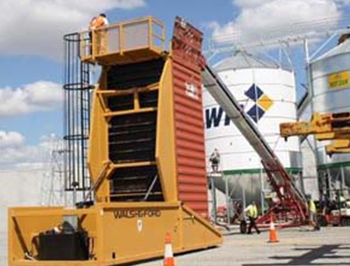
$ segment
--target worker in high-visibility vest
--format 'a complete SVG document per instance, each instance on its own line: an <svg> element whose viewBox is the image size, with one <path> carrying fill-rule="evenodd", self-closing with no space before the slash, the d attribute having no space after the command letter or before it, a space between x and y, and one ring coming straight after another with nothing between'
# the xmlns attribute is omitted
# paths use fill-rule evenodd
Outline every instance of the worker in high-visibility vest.
<svg viewBox="0 0 350 266"><path fill-rule="evenodd" d="M315 230L319 230L319 228L317 216L317 211L316 206L312 198L310 196L309 203L309 221L311 226L313 226Z"/></svg>
<svg viewBox="0 0 350 266"><path fill-rule="evenodd" d="M94 30L103 27L108 26L109 23L107 18L105 14L103 13L102 12L99 16L95 17L93 17L90 21L89 26L89 30Z"/></svg>
<svg viewBox="0 0 350 266"><path fill-rule="evenodd" d="M90 39L92 43L92 45L96 45L96 50L95 50L97 54L101 54L101 53L105 52L106 44L105 45L106 39L106 31L104 30L98 30L101 28L108 26L109 23L107 18L105 14L101 13L100 15L91 19L89 27L90 33ZM95 35L95 40L92 40L92 31L94 31Z"/></svg>
<svg viewBox="0 0 350 266"><path fill-rule="evenodd" d="M254 228L258 234L260 234L260 230L258 228L256 224L256 220L258 216L258 209L256 204L255 201L251 201L253 202L244 209L246 210L244 210L249 219L250 223L248 229L248 234L251 234L251 231L253 227L255 227Z"/></svg>
<svg viewBox="0 0 350 266"><path fill-rule="evenodd" d="M96 18L96 23L95 21L96 25L95 23L96 28L100 28L103 27L108 26L109 23L107 18L106 14L102 13Z"/></svg>

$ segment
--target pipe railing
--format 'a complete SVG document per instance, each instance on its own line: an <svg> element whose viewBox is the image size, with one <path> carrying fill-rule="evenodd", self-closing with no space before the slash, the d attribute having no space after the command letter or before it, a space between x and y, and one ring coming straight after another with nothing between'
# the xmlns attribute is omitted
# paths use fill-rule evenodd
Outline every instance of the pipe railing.
<svg viewBox="0 0 350 266"><path fill-rule="evenodd" d="M164 24L160 21L152 17L145 17L139 19L113 24L90 31L86 31L80 32L80 56L82 60L95 60L97 57L114 54L118 54L122 55L126 52L135 50L148 49L160 52L164 51L165 47L165 39L166 37Z"/></svg>

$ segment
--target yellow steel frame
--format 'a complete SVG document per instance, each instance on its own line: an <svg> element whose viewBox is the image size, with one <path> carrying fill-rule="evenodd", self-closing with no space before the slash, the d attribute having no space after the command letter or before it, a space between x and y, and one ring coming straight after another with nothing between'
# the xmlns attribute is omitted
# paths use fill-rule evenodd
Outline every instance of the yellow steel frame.
<svg viewBox="0 0 350 266"><path fill-rule="evenodd" d="M285 138L292 136L315 135L316 139L320 141L329 140L334 140L332 144L326 146L326 151L328 154L339 153L346 153L350 152L350 112L346 112L342 113L325 113L327 114L314 113L310 121L311 122L301 121L303 122L285 123L280 124L280 135Z"/></svg>
<svg viewBox="0 0 350 266"><path fill-rule="evenodd" d="M179 201L177 185L176 159L175 155L174 94L172 69L173 65L171 55L164 57L164 51L159 51L157 57L166 61L159 82L146 87L123 90L107 90L107 76L108 64L103 66L101 77L93 95L92 114L90 129L88 160L92 183L97 184L95 188L95 206L85 209L43 208L13 208L9 210L8 223L9 228L8 243L9 252L8 261L8 266L61 266L65 265L78 266L101 266L114 265L162 256L164 249L164 237L168 231L173 237L174 252L182 252L215 246L222 244L222 235L206 220ZM156 144L155 161L148 161L128 163L114 163L110 161L108 147L108 129L111 117L127 113L123 111L113 112L108 109L106 102L109 96L131 94L134 98L134 109L127 111L132 113L151 112L157 111ZM33 261L25 258L26 251L34 258L38 252L35 240L39 233L50 229L60 224L66 215L74 215L78 217L80 226L88 231L91 247L91 258L87 261ZM164 202L110 202L110 184L109 179L114 172L126 167L137 167L151 165L157 166ZM158 90L158 103L156 108L140 108L138 93L142 92ZM120 61L124 63L133 56L125 51L123 55L126 59ZM143 61L146 57L136 57L135 62ZM143 18L150 23L154 23L154 18ZM113 54L102 56L115 58ZM126 24L122 23L117 26L123 28ZM97 59L99 55L93 54L93 58ZM134 56L140 54L136 50Z"/></svg>
<svg viewBox="0 0 350 266"><path fill-rule="evenodd" d="M280 124L280 135L285 138L287 138L291 136L299 136L313 134L317 134L332 133L332 127L330 122L332 121L331 116L331 114L324 114L314 113L312 117L310 122L303 121L301 122L284 123Z"/></svg>
<svg viewBox="0 0 350 266"><path fill-rule="evenodd" d="M350 153L350 139L340 139L332 141L332 144L326 146L326 150L327 154L345 153Z"/></svg>

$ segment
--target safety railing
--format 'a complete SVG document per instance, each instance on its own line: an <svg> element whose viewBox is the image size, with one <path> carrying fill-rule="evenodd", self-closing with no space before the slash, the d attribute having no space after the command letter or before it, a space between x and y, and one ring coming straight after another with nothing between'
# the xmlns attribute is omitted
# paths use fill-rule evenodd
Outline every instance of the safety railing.
<svg viewBox="0 0 350 266"><path fill-rule="evenodd" d="M139 19L113 24L90 31L85 31L80 33L80 54L82 61L91 60L93 61L100 56L104 56L114 54L118 54L122 55L126 52L137 50L147 49L158 52L164 51L165 41L165 28L162 22L152 17L145 17Z"/></svg>

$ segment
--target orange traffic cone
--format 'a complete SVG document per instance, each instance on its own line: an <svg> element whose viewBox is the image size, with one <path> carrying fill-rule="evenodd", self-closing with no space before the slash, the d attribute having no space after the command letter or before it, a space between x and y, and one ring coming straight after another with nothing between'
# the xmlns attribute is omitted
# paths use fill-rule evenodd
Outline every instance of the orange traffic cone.
<svg viewBox="0 0 350 266"><path fill-rule="evenodd" d="M274 224L273 217L271 214L270 221L270 236L269 243L277 243L278 241L277 231Z"/></svg>
<svg viewBox="0 0 350 266"><path fill-rule="evenodd" d="M166 234L165 243L164 261L164 266L174 266L175 264L172 247L171 235L168 233Z"/></svg>

